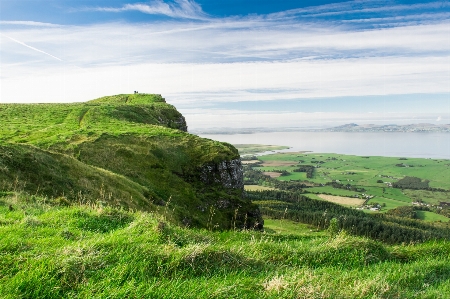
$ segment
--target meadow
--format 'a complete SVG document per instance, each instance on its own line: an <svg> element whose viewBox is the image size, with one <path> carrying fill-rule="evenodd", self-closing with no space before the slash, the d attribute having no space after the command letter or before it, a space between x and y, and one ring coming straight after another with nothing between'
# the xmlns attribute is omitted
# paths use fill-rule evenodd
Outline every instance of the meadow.
<svg viewBox="0 0 450 299"><path fill-rule="evenodd" d="M21 193L2 193L0 199L0 298L212 298L408 298L447 298L450 293L450 241L431 241L419 244L401 245L388 245L362 237L351 236L343 231L318 230L314 227L284 219L267 219L265 232L247 230L212 231L204 229L182 228L167 221L164 216L148 212L132 211L93 204L89 205L71 204Z"/></svg>

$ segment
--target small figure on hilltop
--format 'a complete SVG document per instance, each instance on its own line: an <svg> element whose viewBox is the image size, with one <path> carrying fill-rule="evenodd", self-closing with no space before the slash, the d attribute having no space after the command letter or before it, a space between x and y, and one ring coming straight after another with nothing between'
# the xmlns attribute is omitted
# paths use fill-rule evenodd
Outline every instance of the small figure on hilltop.
<svg viewBox="0 0 450 299"><path fill-rule="evenodd" d="M134 91L134 94L138 94L139 92L138 91Z"/></svg>

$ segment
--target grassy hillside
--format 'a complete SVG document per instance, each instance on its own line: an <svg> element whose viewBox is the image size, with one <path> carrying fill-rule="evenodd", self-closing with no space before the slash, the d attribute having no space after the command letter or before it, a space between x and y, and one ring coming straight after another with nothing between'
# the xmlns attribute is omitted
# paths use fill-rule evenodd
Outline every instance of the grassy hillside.
<svg viewBox="0 0 450 299"><path fill-rule="evenodd" d="M242 183L237 175L239 152L231 145L201 138L187 133L187 126L183 116L159 95L143 94L134 94L105 97L84 103L64 104L0 104L0 187L4 191L22 191L51 198L62 197L71 202L91 202L102 201L110 205L142 210L160 212L169 209L172 220L190 226L229 228L233 225L251 227L262 223L257 207L242 198Z"/></svg>
<svg viewBox="0 0 450 299"><path fill-rule="evenodd" d="M48 199L16 193L1 193L0 201L0 298L153 298L362 298L447 298L450 293L450 244L447 240L413 245L392 246L342 233L332 237L325 231L317 232L312 228L281 220L269 221L266 233L254 231L237 231L215 232L199 229L187 229L168 223L163 215L145 212L134 212L97 205L62 205Z"/></svg>

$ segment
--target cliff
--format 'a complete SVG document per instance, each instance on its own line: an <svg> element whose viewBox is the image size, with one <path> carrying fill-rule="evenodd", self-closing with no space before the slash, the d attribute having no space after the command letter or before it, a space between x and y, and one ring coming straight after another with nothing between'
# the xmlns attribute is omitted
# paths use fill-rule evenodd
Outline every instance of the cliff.
<svg viewBox="0 0 450 299"><path fill-rule="evenodd" d="M234 227L262 228L262 220L257 207L243 198L243 173L238 151L232 145L202 138L187 133L187 125L183 116L159 95L136 94L105 97L84 103L68 104L0 104L0 124L3 129L0 136L0 189L4 191L19 191L51 197L61 197L70 202L90 202L163 213L167 219L186 225L222 229Z"/></svg>

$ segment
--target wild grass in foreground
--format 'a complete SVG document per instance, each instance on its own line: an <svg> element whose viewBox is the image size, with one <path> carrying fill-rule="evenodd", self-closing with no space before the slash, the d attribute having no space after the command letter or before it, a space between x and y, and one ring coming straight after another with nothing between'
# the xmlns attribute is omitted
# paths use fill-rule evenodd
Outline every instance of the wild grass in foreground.
<svg viewBox="0 0 450 299"><path fill-rule="evenodd" d="M0 196L0 298L450 298L450 242L431 242L412 245L390 246L364 238L348 236L344 231L332 237L322 232L309 234L306 226L299 226L302 234L295 234L295 223L287 222L284 230L282 221L268 221L267 233L248 231L235 231L213 232L205 230L180 228L151 213L126 211L102 206L64 205L48 199L11 193Z"/></svg>

